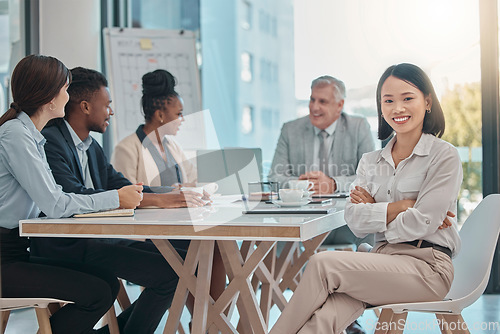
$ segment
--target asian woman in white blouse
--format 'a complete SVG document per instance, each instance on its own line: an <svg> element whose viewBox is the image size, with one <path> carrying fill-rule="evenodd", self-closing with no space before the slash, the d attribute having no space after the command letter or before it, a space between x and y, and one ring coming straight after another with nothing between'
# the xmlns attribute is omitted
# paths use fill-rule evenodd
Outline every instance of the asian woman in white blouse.
<svg viewBox="0 0 500 334"><path fill-rule="evenodd" d="M360 316L368 305L441 300L449 291L453 278L453 265L451 259L460 251L460 240L454 217L457 209L457 198L462 180L462 168L457 149L441 139L445 126L444 116L430 79L419 67L411 64L400 64L389 67L382 76L377 86L377 103L379 124L378 135L382 141L395 133L384 149L364 154L357 169L357 176L345 209L345 220L356 236L362 237L374 232L377 242L370 253L354 252L322 252L311 257L300 283L289 303L273 328L270 334L311 333L341 333L349 324Z"/></svg>

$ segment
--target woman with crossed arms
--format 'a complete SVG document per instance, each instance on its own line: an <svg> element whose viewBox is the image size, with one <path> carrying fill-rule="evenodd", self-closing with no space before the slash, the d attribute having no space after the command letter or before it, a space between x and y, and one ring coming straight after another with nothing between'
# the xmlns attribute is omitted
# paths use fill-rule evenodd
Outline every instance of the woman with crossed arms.
<svg viewBox="0 0 500 334"><path fill-rule="evenodd" d="M356 236L363 237L370 233L375 233L377 243L370 253L354 252L322 252L311 257L300 283L290 301L270 333L274 334L307 333L341 333L349 324L360 316L368 305L441 300L449 291L453 278L453 266L451 258L460 251L460 238L453 218L457 209L457 197L462 180L462 167L456 148L439 138L443 133L445 125L443 113L430 79L419 67L409 64L400 64L389 67L382 76L377 87L378 131L379 139L384 140L395 134L384 149L364 154L358 166L357 176L345 209L345 220Z"/></svg>

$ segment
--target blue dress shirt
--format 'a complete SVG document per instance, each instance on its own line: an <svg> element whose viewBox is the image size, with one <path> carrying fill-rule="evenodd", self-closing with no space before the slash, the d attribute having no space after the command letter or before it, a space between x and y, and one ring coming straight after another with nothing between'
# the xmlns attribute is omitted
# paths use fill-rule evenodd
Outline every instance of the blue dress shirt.
<svg viewBox="0 0 500 334"><path fill-rule="evenodd" d="M119 198L116 190L109 191L88 195L79 195L71 193L64 193L61 186L57 185L46 160L44 148L45 139L35 126L27 114L21 112L17 118L6 122L0 128L0 227L9 228L16 228L19 224L19 220L37 217L42 210L49 218L67 217L77 213L81 213L111 209L119 207Z"/></svg>

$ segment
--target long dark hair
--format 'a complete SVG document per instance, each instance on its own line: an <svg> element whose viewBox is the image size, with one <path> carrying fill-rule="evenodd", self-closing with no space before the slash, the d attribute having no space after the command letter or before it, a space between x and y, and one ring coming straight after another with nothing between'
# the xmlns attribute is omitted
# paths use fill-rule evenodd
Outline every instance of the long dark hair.
<svg viewBox="0 0 500 334"><path fill-rule="evenodd" d="M179 97L178 93L174 89L176 82L175 77L168 71L159 69L145 74L142 78L143 95L141 101L142 106L145 119L147 121L151 120L156 110L164 108L164 103L174 97Z"/></svg>
<svg viewBox="0 0 500 334"><path fill-rule="evenodd" d="M0 118L0 125L12 119L16 118L19 113L23 111L30 116L34 115L38 111L40 107L48 103L57 96L62 88L68 80L71 81L71 74L66 66L60 61L54 57L39 55L29 55L21 60L16 66L12 74L11 80L11 84L13 100L9 108Z"/></svg>
<svg viewBox="0 0 500 334"><path fill-rule="evenodd" d="M420 90L426 97L430 95L432 105L429 113L425 114L422 132L430 134L439 137L443 135L445 128L445 122L444 115L433 86L428 76L422 69L415 65L407 63L401 63L401 64L390 66L382 75L378 83L376 94L378 115L378 138L385 141L394 131L382 116L381 103L381 89L388 77L393 76L404 81Z"/></svg>

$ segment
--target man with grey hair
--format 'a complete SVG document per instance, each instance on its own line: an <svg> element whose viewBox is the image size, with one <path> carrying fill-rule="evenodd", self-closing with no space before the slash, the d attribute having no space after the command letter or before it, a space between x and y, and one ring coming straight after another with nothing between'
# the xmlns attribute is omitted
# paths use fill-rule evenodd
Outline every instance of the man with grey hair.
<svg viewBox="0 0 500 334"><path fill-rule="evenodd" d="M272 181L279 181L281 187L287 187L290 180L308 180L314 183L314 192L322 194L331 194L337 192L348 192L350 184L354 181L357 167L360 159L363 154L374 150L374 143L369 124L365 118L345 114L343 110L346 93L344 82L330 76L322 76L312 81L309 108L309 115L284 124L279 138L268 179ZM370 242L370 240L356 238L346 225L330 233L324 244L338 244ZM358 334L365 333L356 321L346 329L348 334Z"/></svg>
<svg viewBox="0 0 500 334"><path fill-rule="evenodd" d="M365 118L357 116L348 115L343 112L345 93L345 86L343 82L331 76L322 76L312 81L309 108L309 115L284 124L279 138L268 179L272 181L279 181L282 187L287 186L288 181L298 179L306 179L314 183L313 189L316 193L327 194L338 192L348 192L350 184L354 181L357 166L362 154L375 150L369 124Z"/></svg>

